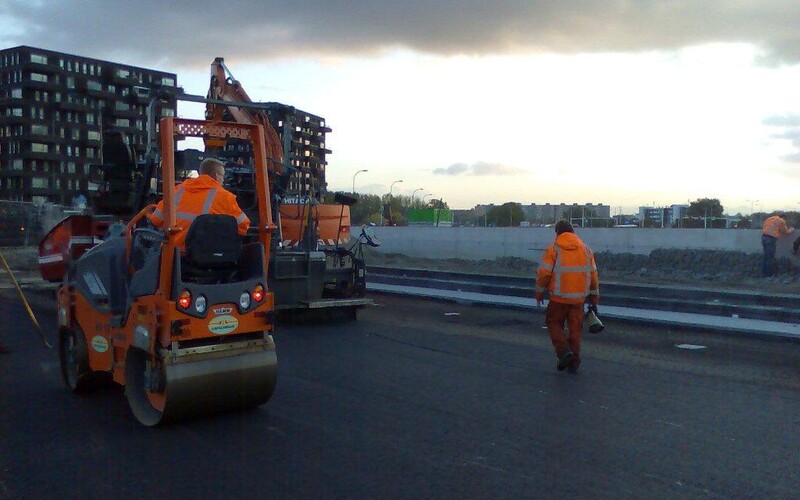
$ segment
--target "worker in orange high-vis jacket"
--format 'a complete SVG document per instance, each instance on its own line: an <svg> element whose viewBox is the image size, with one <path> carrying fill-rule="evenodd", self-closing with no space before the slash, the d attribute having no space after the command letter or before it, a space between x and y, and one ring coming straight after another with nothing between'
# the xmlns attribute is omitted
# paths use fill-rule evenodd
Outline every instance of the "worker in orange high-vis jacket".
<svg viewBox="0 0 800 500"><path fill-rule="evenodd" d="M596 306L599 300L599 287L598 274L592 250L578 238L569 222L560 220L555 226L556 238L553 244L547 247L538 270L535 291L535 298L539 306L543 305L545 291L549 291L549 302L547 306L545 322L558 359L557 368L560 372L568 368L571 373L577 373L581 360L580 355L585 301ZM569 335L565 334L565 322Z"/></svg>
<svg viewBox="0 0 800 500"><path fill-rule="evenodd" d="M791 234L795 229L787 225L784 214L779 212L766 219L764 222L762 230L762 244L763 250L762 273L764 277L770 277L774 275L776 247L777 241L781 236Z"/></svg>
<svg viewBox="0 0 800 500"><path fill-rule="evenodd" d="M201 162L199 171L200 175L195 178L188 178L175 187L176 225L184 230L177 234L176 242L182 250L185 250L185 241L189 226L198 215L207 214L224 214L233 216L237 221L239 235L245 235L251 222L237 203L235 195L223 188L222 184L225 172L224 164L219 160L212 158L207 158ZM153 212L147 216L151 223L159 228L164 224L163 199Z"/></svg>

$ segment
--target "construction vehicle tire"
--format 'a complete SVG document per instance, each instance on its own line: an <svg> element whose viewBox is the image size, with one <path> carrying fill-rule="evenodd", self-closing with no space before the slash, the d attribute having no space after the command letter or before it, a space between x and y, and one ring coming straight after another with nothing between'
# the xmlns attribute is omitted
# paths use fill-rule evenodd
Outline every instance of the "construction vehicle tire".
<svg viewBox="0 0 800 500"><path fill-rule="evenodd" d="M65 383L72 393L86 392L91 382L93 373L89 365L88 352L85 336L79 327L75 326L73 329L63 330L59 337L59 355L62 374Z"/></svg>

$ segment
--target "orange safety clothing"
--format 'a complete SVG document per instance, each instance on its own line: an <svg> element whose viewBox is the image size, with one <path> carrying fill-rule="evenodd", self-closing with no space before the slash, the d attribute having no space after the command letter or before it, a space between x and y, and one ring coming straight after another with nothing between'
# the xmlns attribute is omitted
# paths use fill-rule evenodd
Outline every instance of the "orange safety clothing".
<svg viewBox="0 0 800 500"><path fill-rule="evenodd" d="M194 178L189 178L185 180L175 188L174 202L176 207L176 225L184 230L177 234L176 243L181 249L185 249L185 241L189 226L198 215L209 214L222 214L234 216L238 224L238 233L244 236L250 225L250 220L238 205L236 201L236 196L223 188L221 184L208 175L204 174ZM147 215L148 219L157 227L162 227L164 222L163 200L158 203L153 213Z"/></svg>
<svg viewBox="0 0 800 500"><path fill-rule="evenodd" d="M548 246L538 269L535 291L536 299L541 301L545 290L549 291L550 301L567 304L582 304L588 297L590 303L596 304L599 299L599 280L595 260L591 249L580 240L577 235L571 232L564 232L557 236L553 244Z"/></svg>
<svg viewBox="0 0 800 500"><path fill-rule="evenodd" d="M777 215L773 215L765 220L763 225L762 232L763 235L772 237L776 239L783 235L792 233L795 229L789 228L785 220L781 217Z"/></svg>

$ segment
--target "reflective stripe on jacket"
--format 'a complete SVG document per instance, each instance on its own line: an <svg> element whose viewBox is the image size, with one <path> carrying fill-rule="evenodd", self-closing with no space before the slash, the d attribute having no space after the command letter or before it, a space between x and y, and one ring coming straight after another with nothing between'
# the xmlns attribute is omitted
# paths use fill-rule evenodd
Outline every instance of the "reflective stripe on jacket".
<svg viewBox="0 0 800 500"><path fill-rule="evenodd" d="M785 234L789 234L793 232L793 230L787 226L785 220L777 215L773 215L765 220L763 225L762 232L763 235L770 236L776 239Z"/></svg>
<svg viewBox="0 0 800 500"><path fill-rule="evenodd" d="M187 230L192 222L198 215L207 214L220 214L231 215L237 219L239 235L244 235L251 224L249 219L237 204L235 195L226 190L215 180L207 175L201 175L196 178L187 179L175 188L174 202L176 207L176 225L183 229L177 236L176 242L180 248L184 249ZM157 227L161 228L164 222L163 200L158 203L153 213L147 215L148 219Z"/></svg>
<svg viewBox="0 0 800 500"><path fill-rule="evenodd" d="M598 275L595 260L591 249L587 246L573 233L566 232L557 236L555 242L546 249L537 273L535 293L543 293L545 289L549 291L551 301L570 304L583 303L588 295L599 296L599 286Z"/></svg>

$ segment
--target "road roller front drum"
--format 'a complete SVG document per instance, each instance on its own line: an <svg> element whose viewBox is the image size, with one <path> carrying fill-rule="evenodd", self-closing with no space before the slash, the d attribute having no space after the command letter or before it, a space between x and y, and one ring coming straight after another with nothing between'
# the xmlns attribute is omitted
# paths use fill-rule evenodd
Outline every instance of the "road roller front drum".
<svg viewBox="0 0 800 500"><path fill-rule="evenodd" d="M125 371L126 396L134 416L144 425L153 426L169 421L225 411L252 408L266 403L274 391L277 375L277 357L271 337L255 341L236 342L225 346L215 346L211 348L194 348L171 350L161 349L154 355L137 348L130 348L127 353Z"/></svg>

